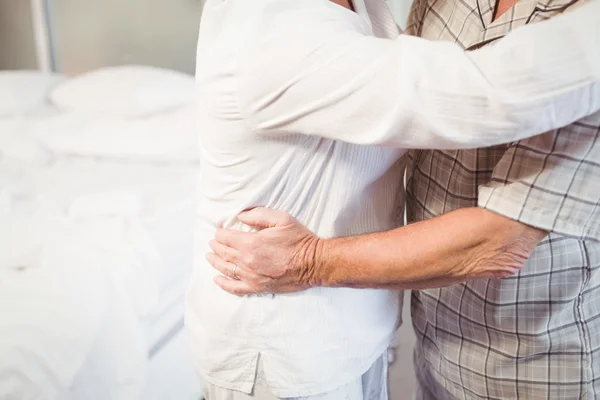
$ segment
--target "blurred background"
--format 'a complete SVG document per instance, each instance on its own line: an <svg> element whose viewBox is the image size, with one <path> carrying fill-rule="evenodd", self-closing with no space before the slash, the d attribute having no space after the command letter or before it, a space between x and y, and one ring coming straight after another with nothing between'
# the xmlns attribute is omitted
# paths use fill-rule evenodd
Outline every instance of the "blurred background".
<svg viewBox="0 0 600 400"><path fill-rule="evenodd" d="M49 29L51 57L55 71L67 74L74 74L105 66L128 64L144 64L172 69L193 74L195 54L195 45L202 6L201 0L105 0L101 1L81 0L60 0L40 1L18 0L0 0L0 69L34 69L38 67L35 25L42 29ZM49 17L44 26L39 22L39 10Z"/></svg>
<svg viewBox="0 0 600 400"><path fill-rule="evenodd" d="M192 74L194 69L195 49L198 24L202 8L202 0L106 0L100 1L82 0L0 0L0 69L37 69L40 62L49 62L53 71L65 74L74 74L105 66L128 64L144 64L173 69ZM399 25L403 27L411 4L409 0L390 0L389 3L397 18ZM47 33L50 40L48 53L41 49L45 44L36 45L36 40L42 40ZM47 59L38 61L38 55ZM48 32L36 32L35 25L37 29Z"/></svg>
<svg viewBox="0 0 600 400"><path fill-rule="evenodd" d="M56 399L61 400L200 400L201 384L196 377L183 335L183 301L192 266L195 176L199 167L193 113L195 53L197 33L203 5L201 0L0 0L0 316L0 400ZM411 349L413 337L405 301L405 323L399 333L391 375L391 399L410 400L413 386ZM405 24L411 0L389 0L400 27Z"/></svg>

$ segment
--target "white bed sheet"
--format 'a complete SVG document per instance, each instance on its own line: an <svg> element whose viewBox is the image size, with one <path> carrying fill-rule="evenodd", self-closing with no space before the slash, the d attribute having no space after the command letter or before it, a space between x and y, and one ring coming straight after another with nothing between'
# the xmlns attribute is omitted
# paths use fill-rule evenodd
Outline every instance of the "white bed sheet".
<svg viewBox="0 0 600 400"><path fill-rule="evenodd" d="M62 263L56 262L51 267L18 269L16 265L0 268L0 284L11 283L13 291L2 291L6 296L0 303L17 302L32 305L27 310L27 319L5 318L0 327L0 338L12 338L17 341L0 339L0 358L13 364L0 365L0 399L35 399L39 398L107 400L131 400L140 392L146 378L145 371L148 353L156 353L181 325L183 296L191 268L196 166L153 165L74 157L58 157L51 154L43 158L11 157L0 159L0 217L17 224L23 219L44 226L38 232L65 231L89 247L88 254L98 254L93 263L73 256L61 235L53 237L63 245ZM44 316L40 304L54 305L56 318L51 320ZM30 243L21 249L26 260L30 261L35 249ZM49 293L36 291L45 282L54 282ZM23 336L23 332L31 333L28 340L15 339ZM16 321L23 320L27 326L15 326ZM29 150L20 148L21 154L30 154ZM4 315L15 308L7 306ZM51 235L37 235L45 240ZM60 361L62 353L70 356Z"/></svg>
<svg viewBox="0 0 600 400"><path fill-rule="evenodd" d="M191 257L191 245L193 230L196 167L133 164L96 160L85 158L58 158L48 165L3 165L0 169L0 195L8 205L11 213L53 215L67 215L79 221L93 220L104 222L98 228L106 226L107 233L113 224L115 231L122 228L119 223L125 224L129 230L143 232L155 246L160 260L155 271L145 269L132 273L136 279L135 286L139 286L144 274L156 282L167 282L170 276L182 274L190 267L191 258L182 262L180 266L166 265L178 254L189 251ZM156 304L156 299L147 299L154 304L145 304L139 312L143 315ZM95 199L99 199L100 207L93 204ZM98 241L105 232L100 229Z"/></svg>
<svg viewBox="0 0 600 400"><path fill-rule="evenodd" d="M163 400L167 399L182 400L200 400L203 394L202 383L194 368L193 359L189 351L187 336L183 330L180 330L154 357L149 367L149 381L145 388L143 396L143 400Z"/></svg>
<svg viewBox="0 0 600 400"><path fill-rule="evenodd" d="M0 313L2 317L0 324L0 399L70 399L74 383L79 379L82 370L93 371L97 383L88 390L98 395L72 398L132 400L143 386L146 363L145 348L140 340L141 331L130 295L107 267L107 263L121 262L111 254L99 251L96 243L87 236L89 226L59 216L19 215L0 218L0 246L4 247L0 253L3 262L0 271Z"/></svg>
<svg viewBox="0 0 600 400"><path fill-rule="evenodd" d="M143 391L172 393L170 380L161 381L162 371L172 371L172 365L188 366L183 375L187 383L193 399L198 386L182 341L183 298L192 264L192 238L196 166L176 166L60 156L40 142L40 119L57 121L61 114L44 97L48 79L42 74L20 74L18 82L7 75L0 82L0 89L9 84L9 108L4 107L0 117L0 238L0 287L0 396L0 400L56 399L61 400L133 400ZM16 83L34 88L35 98L25 92L23 101L11 101ZM171 365L162 365L166 356Z"/></svg>

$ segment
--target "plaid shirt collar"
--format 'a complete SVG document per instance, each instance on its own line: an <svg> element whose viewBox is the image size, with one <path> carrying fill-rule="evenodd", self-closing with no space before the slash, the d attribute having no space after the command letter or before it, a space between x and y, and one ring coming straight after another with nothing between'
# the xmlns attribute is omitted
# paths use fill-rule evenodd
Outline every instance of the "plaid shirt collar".
<svg viewBox="0 0 600 400"><path fill-rule="evenodd" d="M582 0L520 0L510 9L497 19L493 20L497 3L495 0L475 0L477 5L476 10L482 26L481 38L470 43L467 47L468 50L472 50L482 47L499 39L513 30L529 23L532 19L536 15L544 19L549 18L554 15L563 11L577 3L582 3Z"/></svg>

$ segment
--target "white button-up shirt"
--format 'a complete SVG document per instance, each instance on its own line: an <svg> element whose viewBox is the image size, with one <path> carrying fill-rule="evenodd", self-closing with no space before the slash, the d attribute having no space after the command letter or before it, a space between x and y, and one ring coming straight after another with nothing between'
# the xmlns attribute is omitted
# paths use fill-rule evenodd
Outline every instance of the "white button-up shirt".
<svg viewBox="0 0 600 400"><path fill-rule="evenodd" d="M202 159L197 227L197 265L188 295L186 315L195 361L204 379L216 385L249 393L252 389L260 356L269 388L279 397L305 396L333 390L362 374L386 350L399 319L400 296L393 291L316 288L298 294L236 297L222 291L212 283L215 272L203 259L218 224L244 230L235 215L247 208L263 206L287 211L322 237L353 235L391 229L401 224L403 201L401 148L459 148L489 145L516 140L574 121L600 107L600 55L589 51L594 48L590 37L579 31L582 23L592 25L583 14L575 25L570 16L528 28L527 34L516 32L494 47L469 54L449 43L432 43L399 34L384 0L356 1L357 14L325 0L208 0L205 6L198 47L197 70L201 155ZM565 60L555 60L556 45L569 53ZM564 35L581 36L582 42L565 42ZM552 41L537 39L560 32Z"/></svg>

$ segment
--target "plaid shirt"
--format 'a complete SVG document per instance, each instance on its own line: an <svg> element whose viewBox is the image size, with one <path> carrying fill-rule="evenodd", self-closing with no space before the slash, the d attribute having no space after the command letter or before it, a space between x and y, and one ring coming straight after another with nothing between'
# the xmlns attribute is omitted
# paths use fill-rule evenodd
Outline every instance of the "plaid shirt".
<svg viewBox="0 0 600 400"><path fill-rule="evenodd" d="M480 280L439 289L413 292L412 311L417 340L415 355L416 370L421 387L435 399L554 399L600 398L600 114L595 114L570 126L521 142L491 148L456 151L413 151L410 155L407 187L409 221L421 221L459 208L478 206L522 222L552 232L538 246L520 273L506 279ZM416 0L409 20L408 33L430 39L454 41L468 50L488 45L517 27L549 18L574 4L568 0L523 0L493 23L494 0Z"/></svg>

